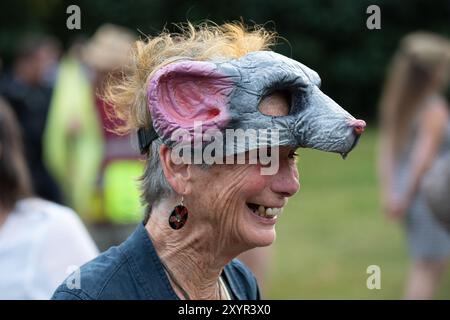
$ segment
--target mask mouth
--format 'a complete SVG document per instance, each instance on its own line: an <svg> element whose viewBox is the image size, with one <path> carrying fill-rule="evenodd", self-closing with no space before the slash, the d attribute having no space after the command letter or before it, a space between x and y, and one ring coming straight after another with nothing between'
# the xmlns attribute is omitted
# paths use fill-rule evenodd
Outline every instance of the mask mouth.
<svg viewBox="0 0 450 320"><path fill-rule="evenodd" d="M355 136L354 140L351 146L347 152L342 152L341 155L344 160L346 159L348 155L355 147L358 143L361 136L360 134L353 133Z"/></svg>
<svg viewBox="0 0 450 320"><path fill-rule="evenodd" d="M306 120L297 124L299 129L298 140L301 142L300 147L314 149L327 152L338 153L345 159L358 143L361 136L364 131L366 124L363 120L358 120L352 117L348 118L337 117L332 114L326 114L319 117L314 117L312 121Z"/></svg>
<svg viewBox="0 0 450 320"><path fill-rule="evenodd" d="M344 160L348 155L356 146L359 142L361 135L360 133L356 133L352 127L344 124L344 125L334 129L330 130L321 130L321 128L313 133L309 133L312 138L308 138L304 139L305 143L299 145L299 147L305 148L309 148L327 152L337 153L342 156Z"/></svg>

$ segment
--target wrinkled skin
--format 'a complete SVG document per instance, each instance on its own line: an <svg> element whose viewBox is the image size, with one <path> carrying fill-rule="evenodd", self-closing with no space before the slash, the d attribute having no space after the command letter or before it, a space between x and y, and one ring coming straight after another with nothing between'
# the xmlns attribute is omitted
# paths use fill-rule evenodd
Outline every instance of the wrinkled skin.
<svg viewBox="0 0 450 320"><path fill-rule="evenodd" d="M178 203L179 199L163 201L152 208L152 215L146 226L152 236L159 255L165 263L177 276L177 280L193 299L218 299L222 297L217 285L217 280L224 267L229 261L247 250L272 244L276 237L275 224L278 218L267 219L256 216L248 207L247 203L255 203L263 206L281 208L285 206L289 197L293 196L299 189L299 177L292 147L280 147L280 168L275 175L260 175L260 164L214 165L205 170L195 165L181 165L173 169L164 169L169 182L176 192L184 195L184 205L188 208L189 216L185 226L178 230L170 229L167 220L172 208ZM163 146L161 152L167 163L170 159L168 147ZM173 285L175 292L182 296L177 286Z"/></svg>
<svg viewBox="0 0 450 320"><path fill-rule="evenodd" d="M219 299L222 295L216 282L225 265L232 259L241 253L252 248L270 245L276 238L275 225L278 217L262 217L250 209L249 203L274 208L283 208L300 187L295 155L296 147L306 147L346 154L352 149L365 126L364 122L355 119L319 90L320 80L316 72L297 62L271 52L255 52L240 59L223 62L184 62L171 64L157 72L149 87L149 104L155 130L165 143L160 149L160 158L166 179L177 195L153 205L150 219L146 226L153 239L160 257L177 277L177 281L194 299ZM261 164L216 164L206 169L190 164L175 164L170 157L171 133L179 127L192 131L194 119L201 119L208 128L260 129L277 128L281 135L279 154L279 168L274 175L261 175ZM190 216L182 229L174 230L169 227L167 220L173 207L179 203L182 194ZM181 291L172 282L175 292L182 298ZM286 90L290 93L287 97L279 92ZM256 145L247 147L251 149L261 146Z"/></svg>
<svg viewBox="0 0 450 320"><path fill-rule="evenodd" d="M218 245L223 246L222 250L229 248L245 250L255 247L270 245L275 239L275 224L266 224L257 219L249 209L246 203L254 203L270 207L282 208L286 205L288 198L294 195L299 190L299 179L293 151L290 147L281 147L280 152L280 168L276 175L261 175L259 165L215 165L208 170L197 170L192 175L192 196L186 201L186 205L190 205L194 208L198 208L199 215L204 215L204 223L209 222L215 234Z"/></svg>

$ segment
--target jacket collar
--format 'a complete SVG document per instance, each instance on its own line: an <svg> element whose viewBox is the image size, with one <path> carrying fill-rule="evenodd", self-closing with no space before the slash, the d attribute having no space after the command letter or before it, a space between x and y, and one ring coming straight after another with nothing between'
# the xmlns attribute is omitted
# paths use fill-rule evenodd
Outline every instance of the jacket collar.
<svg viewBox="0 0 450 320"><path fill-rule="evenodd" d="M133 233L119 248L126 257L129 265L133 273L145 294L148 299L165 300L179 299L175 293L167 277L160 259L143 223L140 223ZM245 299L244 289L234 275L230 264L226 265L222 274L231 294L234 299L243 300Z"/></svg>

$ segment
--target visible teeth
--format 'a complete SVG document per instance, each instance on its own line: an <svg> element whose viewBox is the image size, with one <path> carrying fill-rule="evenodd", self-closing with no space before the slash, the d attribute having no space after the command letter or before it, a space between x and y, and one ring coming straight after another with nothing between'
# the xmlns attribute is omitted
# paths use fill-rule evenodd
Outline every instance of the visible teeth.
<svg viewBox="0 0 450 320"><path fill-rule="evenodd" d="M283 212L283 208L267 208L261 205L259 205L257 209L253 211L257 214L262 217L265 217L272 218L279 215Z"/></svg>
<svg viewBox="0 0 450 320"><path fill-rule="evenodd" d="M259 215L261 216L265 216L266 212L266 211L264 206L260 205L258 209Z"/></svg>

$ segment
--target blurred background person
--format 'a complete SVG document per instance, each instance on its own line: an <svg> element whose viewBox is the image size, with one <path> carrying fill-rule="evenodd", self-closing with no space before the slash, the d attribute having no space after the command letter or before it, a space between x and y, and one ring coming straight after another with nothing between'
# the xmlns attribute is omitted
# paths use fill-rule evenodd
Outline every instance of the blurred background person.
<svg viewBox="0 0 450 320"><path fill-rule="evenodd" d="M44 160L50 172L60 186L65 202L87 221L91 214L92 206L91 199L95 189L95 184L101 159L103 143L101 133L101 129L94 101L95 95L90 78L89 69L81 62L81 53L85 40L80 38L74 41L67 54L62 57L51 100L49 113L43 139L43 146Z"/></svg>
<svg viewBox="0 0 450 320"><path fill-rule="evenodd" d="M51 74L55 71L60 51L59 43L51 37L45 36L32 36L24 38L19 44L10 72L6 71L0 80L0 94L12 107L22 129L24 139L26 160L31 174L31 182L36 195L45 199L61 203L61 196L58 186L48 172L43 162L42 153L42 138L46 122L52 90L51 86L53 82Z"/></svg>
<svg viewBox="0 0 450 320"><path fill-rule="evenodd" d="M4 100L0 100L0 299L49 299L59 283L65 279L73 266L79 266L92 259L98 254L96 247L77 215L70 209L34 196L29 173L23 153L20 129L14 114Z"/></svg>
<svg viewBox="0 0 450 320"><path fill-rule="evenodd" d="M101 96L105 83L126 67L131 47L136 36L126 28L106 23L87 41L76 41L67 55L62 60L52 100L48 123L45 134L45 158L51 171L64 190L65 199L83 218L88 223L92 236L102 251L113 245L121 243L128 236L143 217L143 208L140 204L137 178L143 173L143 162L139 161L140 153L130 145L130 135L118 135L112 132L117 123L110 115L111 106L105 103Z"/></svg>
<svg viewBox="0 0 450 320"><path fill-rule="evenodd" d="M450 147L450 136L448 104L443 94L448 84L450 61L450 42L445 38L435 34L421 32L408 35L402 41L392 63L380 104L381 122L379 158L383 204L385 213L390 219L403 220L406 231L410 255L412 260L405 291L405 299L431 299L436 293L442 276L447 267L448 258L450 253L450 238L433 216L425 201L421 187L425 175L435 160Z"/></svg>

